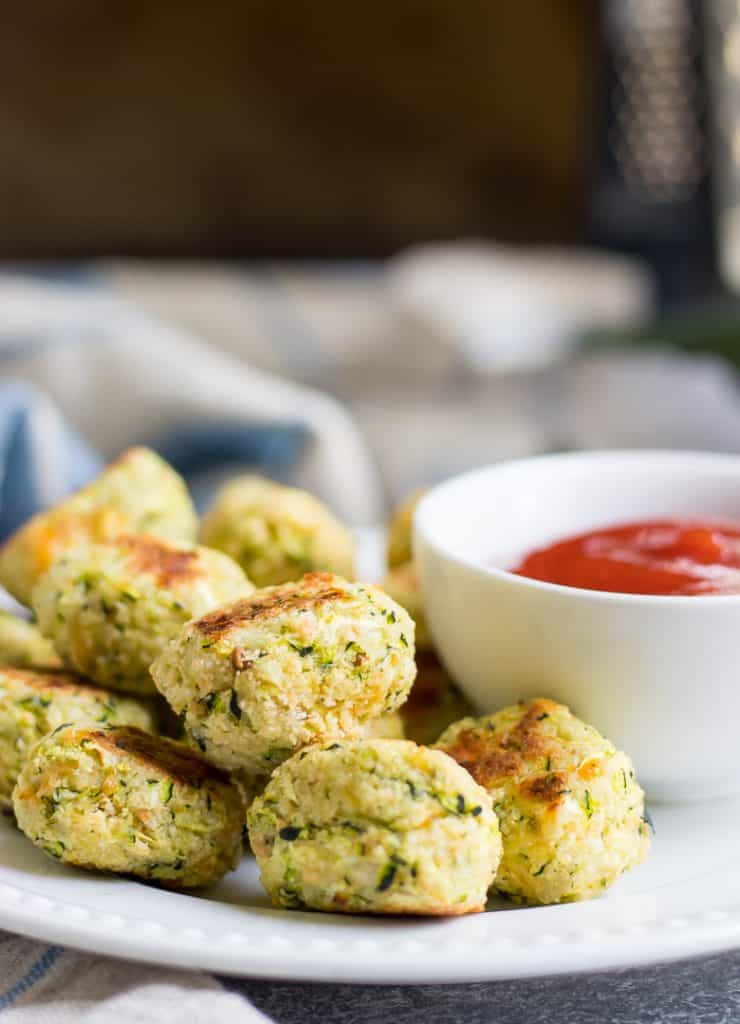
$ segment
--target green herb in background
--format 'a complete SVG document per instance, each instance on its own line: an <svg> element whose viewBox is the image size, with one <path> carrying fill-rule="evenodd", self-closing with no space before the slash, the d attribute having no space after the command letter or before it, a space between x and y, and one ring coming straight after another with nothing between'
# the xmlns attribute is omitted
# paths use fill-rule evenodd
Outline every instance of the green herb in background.
<svg viewBox="0 0 740 1024"><path fill-rule="evenodd" d="M584 338L584 348L598 350L631 347L658 348L670 347L691 354L722 357L740 370L740 313L710 309L666 317L648 327L617 331L613 330L595 331Z"/></svg>

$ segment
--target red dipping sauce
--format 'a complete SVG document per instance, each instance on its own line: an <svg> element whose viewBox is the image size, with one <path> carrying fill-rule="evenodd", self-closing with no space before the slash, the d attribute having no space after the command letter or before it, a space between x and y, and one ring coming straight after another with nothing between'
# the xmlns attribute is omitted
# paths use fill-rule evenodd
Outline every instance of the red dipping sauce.
<svg viewBox="0 0 740 1024"><path fill-rule="evenodd" d="M632 523L598 530L565 539L528 554L512 571L518 574L546 582L592 590L631 594L684 596L740 593L740 524L678 519L667 519Z"/></svg>

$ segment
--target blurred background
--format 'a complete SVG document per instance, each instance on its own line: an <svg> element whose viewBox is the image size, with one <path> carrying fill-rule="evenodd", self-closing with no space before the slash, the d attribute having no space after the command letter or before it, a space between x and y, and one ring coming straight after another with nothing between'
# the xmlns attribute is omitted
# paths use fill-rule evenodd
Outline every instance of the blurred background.
<svg viewBox="0 0 740 1024"><path fill-rule="evenodd" d="M408 243L472 233L518 241L577 240L584 228L584 191L590 178L599 55L599 9L587 0L543 5L534 0L514 5L473 0L463 7L448 0L415 0L350 7L340 2L273 4L260 0L216 4L127 2L113 6L75 0L17 6L4 21L0 53L2 248L4 256L87 257L123 253L140 256L309 257L389 256Z"/></svg>
<svg viewBox="0 0 740 1024"><path fill-rule="evenodd" d="M735 377L740 351L740 5L730 0L520 0L515 4L421 0L364 5L264 2L94 4L91 0L48 1L5 9L0 44L0 256L5 270L108 291L244 363L331 393L348 405L367 438L389 497L490 459L572 448L606 446L688 447L740 450L740 416Z"/></svg>

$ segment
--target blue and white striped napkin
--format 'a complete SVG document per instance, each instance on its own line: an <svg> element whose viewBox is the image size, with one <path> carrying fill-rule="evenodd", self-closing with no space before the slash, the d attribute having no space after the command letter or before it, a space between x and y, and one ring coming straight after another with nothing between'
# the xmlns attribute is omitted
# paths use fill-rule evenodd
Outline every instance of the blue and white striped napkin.
<svg viewBox="0 0 740 1024"><path fill-rule="evenodd" d="M6 1024L180 1024L184 1021L225 1024L264 1024L268 1019L240 996L226 991L216 979L203 974L183 972L168 968L150 967L78 953L58 946L46 946L0 932L0 1012Z"/></svg>

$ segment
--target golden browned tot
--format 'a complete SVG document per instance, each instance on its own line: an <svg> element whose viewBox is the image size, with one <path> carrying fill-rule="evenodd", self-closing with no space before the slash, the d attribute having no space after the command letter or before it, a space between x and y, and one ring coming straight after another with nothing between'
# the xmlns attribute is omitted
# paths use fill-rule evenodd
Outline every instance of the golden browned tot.
<svg viewBox="0 0 740 1024"><path fill-rule="evenodd" d="M75 867L133 875L172 888L189 888L213 884L238 863L246 809L240 789L225 775L205 762L184 745L129 727L117 728L65 725L48 735L33 749L19 776L12 798L16 819L23 832L49 856Z"/></svg>
<svg viewBox="0 0 740 1024"><path fill-rule="evenodd" d="M503 843L503 855L495 881L496 889L520 901L548 904L592 898L604 892L622 873L644 861L650 842L643 795L629 758L562 705L540 697L478 719L469 718L452 725L440 738L437 746L456 760L490 793L499 821Z"/></svg>
<svg viewBox="0 0 740 1024"><path fill-rule="evenodd" d="M279 767L248 813L249 838L260 868L261 878L274 903L284 907L373 914L459 915L482 910L501 855L501 839L489 796L469 774L444 753L401 740L335 741L303 750Z"/></svg>
<svg viewBox="0 0 740 1024"><path fill-rule="evenodd" d="M193 541L198 519L182 478L152 450L137 446L128 450L93 481L58 505L36 515L12 535L0 549L0 583L21 603L29 605L33 586L64 549L79 542L109 539L121 533L145 533L175 540Z"/></svg>
<svg viewBox="0 0 740 1024"><path fill-rule="evenodd" d="M187 544L176 544L145 535L123 535L105 542L81 544L66 550L41 578L32 591L32 604L42 631L48 636L68 667L109 688L145 694L157 693L148 670L152 662L186 622L225 602L250 593L255 590L236 563L219 551Z"/></svg>
<svg viewBox="0 0 740 1024"><path fill-rule="evenodd" d="M0 807L7 810L11 805L11 794L21 767L34 744L55 728L65 723L104 725L134 725L150 732L156 732L155 712L149 704L131 697L125 697L91 685L79 677L68 672L49 670L30 670L2 667L0 671Z"/></svg>
<svg viewBox="0 0 740 1024"><path fill-rule="evenodd" d="M414 678L414 626L407 613L379 588L323 573L312 573L293 583L265 589L187 624L150 669L158 688L176 712L184 715L185 727L193 742L212 762L228 770L263 776L301 747L332 737L363 735L369 721L396 711L406 698Z"/></svg>
<svg viewBox="0 0 740 1024"><path fill-rule="evenodd" d="M348 528L335 517L324 503L308 492L285 486L258 476L241 476L227 483L218 494L202 522L200 536L201 542L225 552L237 561L257 586L262 587L292 581L311 571L328 571L350 578L354 575L354 541Z"/></svg>

